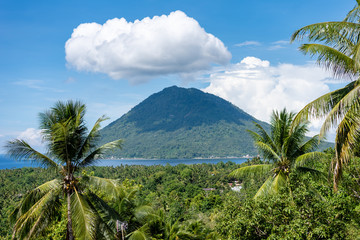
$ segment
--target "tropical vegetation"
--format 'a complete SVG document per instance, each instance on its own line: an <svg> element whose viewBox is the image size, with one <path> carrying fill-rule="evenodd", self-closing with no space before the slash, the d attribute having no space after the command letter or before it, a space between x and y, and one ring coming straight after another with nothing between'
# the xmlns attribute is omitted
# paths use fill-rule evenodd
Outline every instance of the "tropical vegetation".
<svg viewBox="0 0 360 240"><path fill-rule="evenodd" d="M254 143L257 147L263 158L266 162L262 164L258 164L242 167L232 172L230 176L244 179L250 175L260 174L269 176L257 192L254 198L279 192L281 188L290 187L290 180L289 176L291 172L302 173L311 173L312 175L321 176L325 174L310 167L308 162L323 157L324 153L314 151L319 143L317 135L305 141L305 135L308 130L308 124L300 122L294 125L293 124L295 113L289 112L284 108L281 112L273 111L271 118L270 134L267 133L262 126L255 122L258 132L249 131L254 139Z"/></svg>
<svg viewBox="0 0 360 240"><path fill-rule="evenodd" d="M85 105L78 101L58 102L50 110L40 114L40 126L47 153L38 152L22 139L11 140L6 146L9 156L18 160L32 160L45 168L0 169L0 239L120 239L124 240L231 239L360 239L360 162L358 146L360 142L359 111L359 69L360 0L343 21L312 24L300 29L293 34L292 41L305 38L314 43L304 44L299 49L306 54L318 55L318 64L332 70L335 77L348 78L352 81L344 87L324 95L310 103L297 114L285 110L273 112L269 129L255 121L256 131L248 130L262 158L256 157L238 165L231 162L214 164L188 165L96 167L92 166L108 150L122 148L122 140L114 139L110 143L99 144L100 123L107 118L101 117L89 131L85 124ZM141 116L150 110L143 105L137 113L124 116L133 119L132 124L147 133L154 134L154 130L160 130L158 118L146 123ZM322 152L314 152L321 138L333 126L337 126L335 148L329 148ZM307 139L308 124L307 120L312 117L326 118L319 135ZM231 106L218 114L213 114L211 118L196 122L197 114L189 116L200 127L208 121L223 123L222 115L235 109ZM163 131L176 132L181 124L178 117L174 120L170 117L165 123L166 127ZM178 153L184 150L179 148L173 151ZM224 131L219 125L211 125Z"/></svg>
<svg viewBox="0 0 360 240"><path fill-rule="evenodd" d="M356 147L359 137L359 114L360 106L359 102L360 96L359 94L360 84L359 74L360 70L360 43L359 39L360 31L360 1L357 0L355 6L346 16L343 21L334 21L312 24L304 27L296 31L291 37L291 41L307 39L310 43L301 45L300 50L304 53L313 56L317 56L317 63L321 66L332 71L334 77L352 81L344 87L326 94L316 99L305 106L297 115L295 122L303 119L316 118L325 119L320 132L322 138L329 129L336 127L335 154L333 170L334 174L333 180L334 184L334 189L338 190L338 183L343 170L344 165L348 163Z"/></svg>
<svg viewBox="0 0 360 240"><path fill-rule="evenodd" d="M124 211L119 213L121 218L124 212L130 212L119 220L123 223L128 222L125 239L129 239L136 228L138 236L142 232L149 239L188 239L356 239L360 232L360 199L354 195L353 189L359 193L360 185L357 183L360 159L356 159L344 169L343 181L336 195L332 190L331 182L320 182L309 173L299 173L292 171L289 175L292 198L286 189L280 190L278 194L274 194L255 199L253 197L265 180L263 176L251 175L241 184L242 188L240 192L234 191L228 186L238 184L235 178L229 177L229 173L238 168L261 163L262 159L254 158L240 165L231 162L214 164L147 166L86 167L83 175L95 176L119 181L126 190L129 201L123 201ZM0 239L11 239L11 230L13 226L8 220L8 216L15 208L27 191L31 191L35 187L54 178L58 175L51 169L38 168L0 169L0 208ZM39 239L51 239L55 240L66 239L66 204L63 213L64 219L60 215L47 229ZM325 161L315 161L312 167L319 171L327 171L334 150L327 150ZM113 203L100 193L96 193L115 209ZM147 216L143 215L145 207ZM121 231L121 222L118 227ZM125 202L130 203L125 206Z"/></svg>
<svg viewBox="0 0 360 240"><path fill-rule="evenodd" d="M80 239L95 239L99 233L110 235L114 234L107 225L110 220L103 212L107 205L93 193L91 188L111 190L108 194L116 195L121 187L116 181L87 176L83 179L79 175L79 171L84 167L93 165L105 150L121 147L122 140L118 140L96 147L96 141L99 137L100 123L107 118L100 117L89 132L85 124L84 116L86 110L85 105L78 101L69 101L67 102L58 102L50 110L40 114L40 128L42 132L43 139L46 144L48 152L44 154L37 151L22 139L16 139L7 143L6 148L9 156L19 160L29 159L58 172L58 177L39 186L27 193L11 215L11 219L14 223L13 238L20 239L33 239L39 236L63 211L62 205L66 205L66 210L67 227L66 238L71 240L75 238Z"/></svg>

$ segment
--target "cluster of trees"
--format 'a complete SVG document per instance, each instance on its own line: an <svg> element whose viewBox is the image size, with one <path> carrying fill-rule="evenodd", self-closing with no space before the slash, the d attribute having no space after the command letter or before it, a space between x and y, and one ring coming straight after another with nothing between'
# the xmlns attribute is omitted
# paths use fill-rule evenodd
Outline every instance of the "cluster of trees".
<svg viewBox="0 0 360 240"><path fill-rule="evenodd" d="M334 193L331 182L325 176L321 181L310 172L304 173L293 170L289 175L289 192L287 188L280 188L278 194L270 194L254 199L255 195L268 176L259 174L239 179L243 181L241 192L231 191L229 183L235 184L236 179L229 174L238 168L268 163L258 157L240 165L231 162L214 164L150 166L86 167L79 174L79 178L96 177L110 179L117 182L121 190L118 198L112 198L108 190L91 188L92 192L115 210L116 220L119 220L117 229L116 222L112 227L117 234L118 239L122 239L121 233L121 223L123 226L125 239L186 239L351 239L355 239L360 233L360 200L354 193L360 189L360 185L356 184L360 163L360 159L354 158L352 164L347 165L338 192ZM5 184L0 188L1 210L0 235L5 239L11 238L13 225L7 217L20 203L27 192L47 181L57 177L57 173L50 169L36 168L25 168L10 170L0 170L1 183ZM36 239L66 239L67 211L66 206L59 209L58 215ZM312 168L325 173L329 168L335 150L329 149L319 161L313 162Z"/></svg>
<svg viewBox="0 0 360 240"><path fill-rule="evenodd" d="M304 44L300 48L303 52L318 56L319 64L331 69L336 77L348 77L353 80L345 87L322 96L310 103L296 115L285 110L273 113L270 133L257 124L257 131L250 132L263 158L251 160L242 166L235 166L231 163L214 165L172 166L101 168L90 167L107 150L121 147L122 141L116 140L98 147L95 141L99 139L100 124L105 118L100 118L92 129L88 130L84 123L85 106L79 102L58 103L47 112L40 114L42 134L48 145L48 154L43 154L35 150L23 140L10 141L6 147L11 156L20 160L26 158L42 164L49 169L2 171L2 217L11 211L10 218L13 225L11 236L16 239L210 239L356 239L360 232L360 185L358 149L360 137L359 115L360 105L359 86L359 40L360 0L355 7L351 10L343 21L320 23L307 26L293 33L292 40L306 38L316 43ZM307 120L312 117L324 117L325 121L320 134L320 139L332 126L337 126L335 148L322 152L313 152L318 143L318 136L306 140ZM7 185L6 177L13 174L24 174L20 179L26 179L27 183L15 190ZM52 173L40 180L49 180L34 188L31 184L36 182L32 171ZM231 191L227 183L235 180L244 182L240 192ZM1 228L1 233L7 237L8 231ZM8 226L3 217L0 224Z"/></svg>
<svg viewBox="0 0 360 240"><path fill-rule="evenodd" d="M228 175L236 166L234 163L204 164L191 166L182 164L175 166L130 166L108 167L87 167L81 174L82 178L98 176L105 177L109 179L117 179L124 195L120 196L116 199L111 199L108 191L93 191L117 212L117 220L128 224L124 235L130 238L133 232L138 234L142 233L149 239L173 239L177 236L183 236L179 239L206 239L217 239L212 227L216 223L210 217L212 212L223 203L225 196L230 190L227 183L231 180ZM21 201L23 196L30 190L46 181L56 177L56 173L48 169L36 168L25 168L12 170L1 170L0 175L5 185L9 184L7 188L0 188L0 196L3 202L1 211L2 219L0 227L1 236L7 239L11 237L13 225L9 221L8 216ZM58 216L37 239L41 238L48 239L66 239L66 209L63 208L59 210ZM174 238L169 238L170 230ZM213 189L206 192L204 188ZM130 176L132 180L127 179L126 176ZM43 176L37 179L36 175ZM116 223L113 227L116 230Z"/></svg>

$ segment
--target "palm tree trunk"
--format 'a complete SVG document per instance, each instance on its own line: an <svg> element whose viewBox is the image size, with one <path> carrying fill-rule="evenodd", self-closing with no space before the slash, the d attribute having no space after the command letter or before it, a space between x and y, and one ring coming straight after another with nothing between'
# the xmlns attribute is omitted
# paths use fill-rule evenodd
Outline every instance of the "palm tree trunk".
<svg viewBox="0 0 360 240"><path fill-rule="evenodd" d="M66 239L69 240L74 240L74 236L72 226L71 209L71 203L70 198L71 194L68 190L67 193L67 224L67 230Z"/></svg>

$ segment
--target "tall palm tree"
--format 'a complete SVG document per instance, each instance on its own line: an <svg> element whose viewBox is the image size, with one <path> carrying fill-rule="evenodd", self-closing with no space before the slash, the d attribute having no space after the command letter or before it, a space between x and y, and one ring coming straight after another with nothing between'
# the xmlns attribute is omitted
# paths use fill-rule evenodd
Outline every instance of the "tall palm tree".
<svg viewBox="0 0 360 240"><path fill-rule="evenodd" d="M30 160L58 171L60 178L45 183L26 194L19 205L12 214L11 218L15 223L13 231L13 238L20 239L34 239L38 236L47 228L58 213L62 204L67 204L67 229L66 238L71 240L75 238L80 239L97 239L100 231L104 238L112 238L115 234L114 229L109 227L116 217L108 205L94 194L88 186L92 185L92 189L106 189L109 193L118 192L121 187L118 181L88 176L84 178L79 177L79 171L84 167L94 164L105 150L121 147L122 140L117 140L97 147L96 142L99 138L100 123L107 118L103 117L98 119L92 129L88 131L84 121L85 105L78 101L70 101L66 102L58 102L50 110L40 114L40 127L42 131L43 140L47 145L48 152L44 155L31 147L26 141L19 139L8 142L6 146L8 155L18 160Z"/></svg>
<svg viewBox="0 0 360 240"><path fill-rule="evenodd" d="M285 108L282 112L273 111L271 118L271 130L269 135L263 127L255 122L258 132L249 131L253 138L256 146L265 160L269 160L267 164L260 164L243 167L233 171L229 176L242 178L251 175L270 175L257 192L254 198L270 194L278 193L281 188L288 186L289 182L289 175L292 171L303 172L310 172L321 177L322 173L312 168L306 167L310 161L323 156L323 153L317 152L311 152L318 146L318 138L316 135L305 142L305 135L308 130L307 123L297 123L292 129L292 125L295 114L287 112Z"/></svg>
<svg viewBox="0 0 360 240"><path fill-rule="evenodd" d="M356 5L347 15L343 21L337 21L317 23L306 26L296 31L291 37L291 41L306 39L314 43L306 44L302 44L299 49L305 54L309 54L312 56L317 56L317 63L321 66L332 71L334 77L349 79L351 82L343 88L333 91L322 96L309 103L300 111L296 117L295 122L311 118L325 118L319 135L321 139L329 129L337 126L335 142L335 158L333 163L333 167L334 179L333 177L334 190L338 189L338 182L342 172L343 166L348 162L358 140L359 134L360 86L360 81L359 77L360 69L360 0L356 0Z"/></svg>

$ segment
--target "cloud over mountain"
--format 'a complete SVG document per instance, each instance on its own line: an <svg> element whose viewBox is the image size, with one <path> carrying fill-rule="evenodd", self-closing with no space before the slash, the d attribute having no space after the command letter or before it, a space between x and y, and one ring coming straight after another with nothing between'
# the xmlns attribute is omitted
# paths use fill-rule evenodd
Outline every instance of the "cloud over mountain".
<svg viewBox="0 0 360 240"><path fill-rule="evenodd" d="M276 66L271 66L269 61L265 61L254 57L246 57L240 62L231 66L227 70L217 73L211 74L209 80L210 85L203 90L221 97L231 102L257 118L268 122L273 109L280 110L285 107L292 111L298 111L308 103L318 97L330 91L327 84L330 74L313 64L309 65L280 64Z"/></svg>
<svg viewBox="0 0 360 240"><path fill-rule="evenodd" d="M176 11L166 15L150 17L130 22L123 18L119 19L117 18L111 19L102 25L97 23L88 23L80 24L73 32L70 39L66 42L65 49L67 63L80 71L105 73L114 79L127 79L133 83L144 81L155 77L172 74L186 75L211 68L211 64L227 64L231 58L231 54L220 40L211 34L207 33L199 24L195 19L188 17L183 11Z"/></svg>

